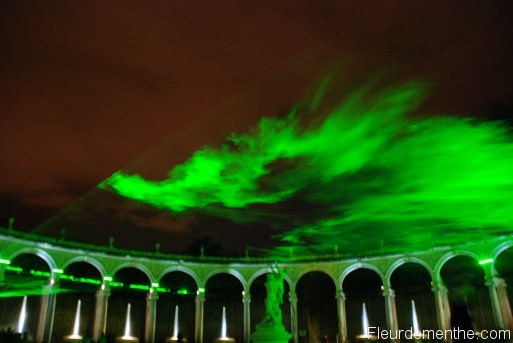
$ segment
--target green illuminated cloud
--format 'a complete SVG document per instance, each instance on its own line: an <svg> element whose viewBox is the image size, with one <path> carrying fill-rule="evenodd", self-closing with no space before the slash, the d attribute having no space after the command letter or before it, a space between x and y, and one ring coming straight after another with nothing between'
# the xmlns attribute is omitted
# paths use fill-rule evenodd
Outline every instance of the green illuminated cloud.
<svg viewBox="0 0 513 343"><path fill-rule="evenodd" d="M334 245L355 249L393 245L414 248L479 239L491 234L510 231L513 226L513 159L513 143L511 135L502 124L450 117L433 117L421 120L410 115L424 97L424 86L420 83L413 82L375 93L370 87L365 87L345 98L340 105L327 111L318 110L321 121L307 124L294 110L285 118L262 118L256 127L245 134L230 136L227 143L217 148L207 147L198 151L187 161L171 170L167 179L157 182L119 172L104 182L100 187L111 187L123 196L175 212L192 210L220 216L233 215L234 209L242 218L245 213L261 213L254 218L280 217L280 213L273 213L280 203L299 202L304 206L294 214L294 222L288 213L272 224L283 231L280 240L292 245L314 247L320 251L332 249Z"/></svg>

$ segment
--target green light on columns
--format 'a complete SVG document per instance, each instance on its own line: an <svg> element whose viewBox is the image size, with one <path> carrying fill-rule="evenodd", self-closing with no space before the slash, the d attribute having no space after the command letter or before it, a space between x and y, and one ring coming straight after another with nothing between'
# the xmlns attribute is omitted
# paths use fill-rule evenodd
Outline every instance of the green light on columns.
<svg viewBox="0 0 513 343"><path fill-rule="evenodd" d="M0 259L0 264L4 264L8 265L12 262L10 260L2 259Z"/></svg>
<svg viewBox="0 0 513 343"><path fill-rule="evenodd" d="M197 289L199 290L196 292L201 293L205 293L205 288L201 287Z"/></svg>
<svg viewBox="0 0 513 343"><path fill-rule="evenodd" d="M105 281L109 281L110 283L113 279L113 278L109 276L105 276L103 279Z"/></svg>
<svg viewBox="0 0 513 343"><path fill-rule="evenodd" d="M150 290L150 287L146 285L130 284L129 287L130 289L143 290Z"/></svg>
<svg viewBox="0 0 513 343"><path fill-rule="evenodd" d="M480 266L481 265L488 264L493 262L493 258L487 258L489 259L484 259L479 261Z"/></svg>
<svg viewBox="0 0 513 343"><path fill-rule="evenodd" d="M23 272L23 269L21 267L17 267L8 265L6 266L6 270L15 272L19 273Z"/></svg>
<svg viewBox="0 0 513 343"><path fill-rule="evenodd" d="M63 270L61 269L55 268L51 270L53 271L53 272L57 274L63 274Z"/></svg>
<svg viewBox="0 0 513 343"><path fill-rule="evenodd" d="M38 271L34 270L30 270L29 273L35 276L42 277L49 277L52 275L48 272Z"/></svg>
<svg viewBox="0 0 513 343"><path fill-rule="evenodd" d="M152 283L151 286L155 288L158 288L159 287L159 283Z"/></svg>

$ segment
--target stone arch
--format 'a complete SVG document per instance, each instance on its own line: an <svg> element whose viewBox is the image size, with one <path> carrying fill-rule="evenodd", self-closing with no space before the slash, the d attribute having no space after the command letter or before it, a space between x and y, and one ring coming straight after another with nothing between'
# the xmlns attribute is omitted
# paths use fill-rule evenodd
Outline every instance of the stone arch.
<svg viewBox="0 0 513 343"><path fill-rule="evenodd" d="M358 269L369 269L377 273L381 280L381 281L383 285L385 281L385 277L381 271L375 266L371 264L363 262L358 262L347 267L342 273L338 281L339 282L335 284L342 288L343 283L347 276L352 272Z"/></svg>
<svg viewBox="0 0 513 343"><path fill-rule="evenodd" d="M492 251L491 256L495 263L495 261L501 253L509 248L513 247L513 241L509 241L501 243L499 246L498 246Z"/></svg>
<svg viewBox="0 0 513 343"><path fill-rule="evenodd" d="M206 285L209 280L210 279L214 276L220 274L228 274L233 276L237 279L238 279L244 289L248 288L247 287L247 283L243 275L238 271L232 268L222 268L224 269L219 269L215 270L210 273L204 278L203 282L200 287Z"/></svg>
<svg viewBox="0 0 513 343"><path fill-rule="evenodd" d="M455 257L460 256L468 256L472 258L477 261L478 263L479 259L478 255L472 252L468 251L461 250L461 251L454 252L450 252L442 256L438 261L435 267L433 276L435 277L434 281L438 283L442 283L441 274L440 274L443 267L448 261Z"/></svg>
<svg viewBox="0 0 513 343"><path fill-rule="evenodd" d="M69 260L64 263L62 267L63 271L65 269L69 266L74 263L80 262L87 263L91 265L97 269L100 274L102 278L106 276L106 271L103 265L97 260L88 256L75 256Z"/></svg>
<svg viewBox="0 0 513 343"><path fill-rule="evenodd" d="M160 282L164 276L165 277L168 274L172 272L184 272L182 273L189 275L195 282L198 289L200 286L199 276L191 269L187 267L179 266L174 266L164 269L156 278L157 282Z"/></svg>
<svg viewBox="0 0 513 343"><path fill-rule="evenodd" d="M109 276L113 276L118 272L123 269L128 268L134 268L139 270L145 274L147 276L150 283L155 279L152 272L144 265L140 263L129 262L125 262L117 266L111 271Z"/></svg>
<svg viewBox="0 0 513 343"><path fill-rule="evenodd" d="M424 267L430 275L432 280L434 279L434 272L432 268L423 260L418 258L412 257L403 257L393 263L388 269L386 274L385 275L385 280L390 283L392 274L401 266L407 263L415 263L420 265Z"/></svg>
<svg viewBox="0 0 513 343"><path fill-rule="evenodd" d="M45 251L45 250L34 248L24 248L14 252L14 253L9 256L9 260L11 260L11 261L17 257L24 254L30 254L38 256L46 262L50 270L51 275L53 276L54 274L53 269L57 268L56 262L55 261L52 256Z"/></svg>
<svg viewBox="0 0 513 343"><path fill-rule="evenodd" d="M296 275L294 282L290 284L291 286L291 292L293 289L295 293L297 284L302 277L309 273L314 272L320 272L326 274L333 282L335 286L336 289L337 287L337 280L333 278L331 274L324 270L320 267L316 266L311 266L311 267L301 271L300 273Z"/></svg>

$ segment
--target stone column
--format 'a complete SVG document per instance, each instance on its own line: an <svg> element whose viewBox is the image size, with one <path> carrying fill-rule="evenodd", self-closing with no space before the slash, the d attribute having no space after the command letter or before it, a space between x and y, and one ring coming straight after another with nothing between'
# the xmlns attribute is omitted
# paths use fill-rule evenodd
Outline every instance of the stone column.
<svg viewBox="0 0 513 343"><path fill-rule="evenodd" d="M294 343L298 343L298 323L297 302L298 304L297 294L294 292L290 291L289 294L289 298L291 309L290 313L291 317L291 333L293 337Z"/></svg>
<svg viewBox="0 0 513 343"><path fill-rule="evenodd" d="M154 343L155 337L156 316L158 293L156 289L152 287L149 292L147 296L146 303L146 310L145 333L145 343Z"/></svg>
<svg viewBox="0 0 513 343"><path fill-rule="evenodd" d="M110 295L110 288L108 284L103 284L100 288L96 293L95 309L93 329L93 339L97 342L100 338L100 336L106 332L106 326L108 303L108 298Z"/></svg>
<svg viewBox="0 0 513 343"><path fill-rule="evenodd" d="M249 325L251 324L250 317L250 307L251 297L249 291L243 291L243 300L242 298L244 309L244 342L246 343L250 343L251 338L250 333L251 326Z"/></svg>
<svg viewBox="0 0 513 343"><path fill-rule="evenodd" d="M5 275L6 265L2 263L1 265L0 263L0 283L3 283L5 279Z"/></svg>
<svg viewBox="0 0 513 343"><path fill-rule="evenodd" d="M489 288L492 306L497 327L503 329L513 329L513 321L511 309L506 289L507 286L505 280L497 277L487 278L487 284Z"/></svg>
<svg viewBox="0 0 513 343"><path fill-rule="evenodd" d="M392 331L394 336L398 329L398 325L396 308L395 299L395 293L393 289L389 285L385 285L383 289L383 293L382 293L385 298L386 313L387 325L388 330Z"/></svg>
<svg viewBox="0 0 513 343"><path fill-rule="evenodd" d="M36 336L36 343L47 343L51 342L51 337L52 333L54 316L55 312L56 296L56 292L58 289L57 281L59 280L55 277L50 280L50 284L46 285L42 287L42 293L41 297L39 318Z"/></svg>
<svg viewBox="0 0 513 343"><path fill-rule="evenodd" d="M338 333L339 339L341 343L347 343L347 321L346 316L345 299L345 295L342 289L338 289L336 292L337 307L338 323Z"/></svg>
<svg viewBox="0 0 513 343"><path fill-rule="evenodd" d="M195 342L198 343L202 343L203 341L203 325L204 311L205 293L197 291L197 295L196 299L195 320Z"/></svg>
<svg viewBox="0 0 513 343"><path fill-rule="evenodd" d="M434 292L438 323L440 330L450 330L451 328L450 319L451 321L450 307L448 297L448 291L446 287L443 283L439 283L433 282L432 285L432 291Z"/></svg>

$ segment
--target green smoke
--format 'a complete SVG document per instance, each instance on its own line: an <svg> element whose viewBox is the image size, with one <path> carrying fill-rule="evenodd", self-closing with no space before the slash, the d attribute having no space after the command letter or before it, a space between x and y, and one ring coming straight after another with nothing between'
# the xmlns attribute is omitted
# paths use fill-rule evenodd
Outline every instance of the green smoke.
<svg viewBox="0 0 513 343"><path fill-rule="evenodd" d="M421 83L413 82L375 93L371 87L365 87L345 98L340 105L328 110L320 108L316 99L317 120L307 121L295 110L284 118L262 118L256 127L245 134L230 136L226 144L216 148L207 147L198 151L187 161L171 170L167 179L157 182L119 172L104 182L101 187L110 186L123 196L175 212L193 211L223 216L258 212L252 219L283 218L272 223L284 232L278 237L287 244L325 251L336 245L343 249L368 249L370 245L380 248L390 245L413 249L433 245L469 241L508 231L513 227L513 178L513 141L507 129L501 123L440 116L422 120L414 118L411 114L423 99L425 91ZM280 212L280 204L299 204L295 214Z"/></svg>

